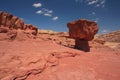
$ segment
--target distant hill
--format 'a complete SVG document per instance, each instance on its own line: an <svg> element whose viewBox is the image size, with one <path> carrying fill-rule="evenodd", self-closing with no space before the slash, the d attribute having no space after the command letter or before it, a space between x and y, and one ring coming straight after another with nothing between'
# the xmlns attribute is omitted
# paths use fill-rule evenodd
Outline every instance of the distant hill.
<svg viewBox="0 0 120 80"><path fill-rule="evenodd" d="M98 37L98 38L103 39L106 41L111 42L120 42L120 30L112 32L111 32L107 34L103 34L99 36Z"/></svg>

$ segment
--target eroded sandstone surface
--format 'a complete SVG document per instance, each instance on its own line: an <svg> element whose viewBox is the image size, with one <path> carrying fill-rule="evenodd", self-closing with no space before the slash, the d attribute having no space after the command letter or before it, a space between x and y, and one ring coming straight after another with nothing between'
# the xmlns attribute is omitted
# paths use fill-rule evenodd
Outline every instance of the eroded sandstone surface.
<svg viewBox="0 0 120 80"><path fill-rule="evenodd" d="M21 19L16 16L12 16L14 15L4 12L0 12L0 40L15 40L13 39L23 40L28 39L30 37L31 38L35 38L33 37L37 35L37 27L34 26L30 24L25 24L22 19Z"/></svg>
<svg viewBox="0 0 120 80"><path fill-rule="evenodd" d="M0 41L0 80L69 80L114 80L119 80L120 76L120 55L118 50L114 50L97 43L93 42L92 43L90 46L91 46L91 51L87 53L82 51L66 47L60 45L55 43L54 41L49 40L45 41L41 39L36 39L38 40L31 39L33 40L19 41L16 40L12 42L6 41Z"/></svg>

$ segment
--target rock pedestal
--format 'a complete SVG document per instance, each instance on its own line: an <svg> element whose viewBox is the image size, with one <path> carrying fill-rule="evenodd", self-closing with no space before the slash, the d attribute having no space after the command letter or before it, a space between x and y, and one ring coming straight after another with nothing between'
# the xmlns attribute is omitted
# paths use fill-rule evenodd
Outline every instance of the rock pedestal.
<svg viewBox="0 0 120 80"><path fill-rule="evenodd" d="M82 20L78 20L67 23L67 27L69 28L69 37L75 39L75 48L80 49L86 51L90 51L88 41L89 41L93 40L94 36L98 31L98 26L96 22L91 21L84 19L80 19Z"/></svg>
<svg viewBox="0 0 120 80"><path fill-rule="evenodd" d="M88 41L80 39L76 39L75 42L75 49L78 49L83 50L87 52L91 51L90 50L89 44Z"/></svg>

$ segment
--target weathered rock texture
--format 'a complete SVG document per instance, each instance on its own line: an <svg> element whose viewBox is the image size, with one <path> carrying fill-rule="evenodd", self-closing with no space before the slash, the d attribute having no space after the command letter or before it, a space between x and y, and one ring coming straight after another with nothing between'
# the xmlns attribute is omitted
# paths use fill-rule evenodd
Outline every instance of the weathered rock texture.
<svg viewBox="0 0 120 80"><path fill-rule="evenodd" d="M71 38L78 39L83 39L89 41L93 39L95 34L98 32L98 26L96 22L90 21L83 19L75 21L73 21L68 23L67 25L69 29L69 34Z"/></svg>
<svg viewBox="0 0 120 80"><path fill-rule="evenodd" d="M100 39L104 39L105 41L112 42L120 42L120 30L116 31L115 31L105 34L99 35L98 38Z"/></svg>
<svg viewBox="0 0 120 80"><path fill-rule="evenodd" d="M94 41L90 41L91 51L87 53L91 53L90 54L86 54L86 52L82 52L82 51L70 48L64 46L67 46L71 47L70 45L74 46L74 39L68 38L68 34L67 33L59 32L61 33L52 32L48 31L48 35L46 32L40 31L39 30L39 35L38 33L36 39L32 39L23 41L13 40L15 41L0 41L0 80L119 80L120 78L120 50L112 49L104 46ZM9 31L17 32L17 36L14 38L20 39L20 35L22 35L22 37L26 37L26 33L24 36L22 33L23 30L19 29L19 30L14 29ZM6 30L2 30L2 32L7 32ZM54 43L56 42L60 44L58 44ZM5 27L8 29L10 28ZM89 43L84 43L87 44ZM60 45L65 45L63 46Z"/></svg>
<svg viewBox="0 0 120 80"><path fill-rule="evenodd" d="M89 51L89 45L87 44L88 42L89 41L93 39L95 34L98 32L98 26L96 22L91 21L83 19L75 21L73 21L68 23L67 25L69 29L69 32L70 38L74 38L76 40L75 44L76 42L75 47L76 48L81 49L85 51Z"/></svg>
<svg viewBox="0 0 120 80"><path fill-rule="evenodd" d="M36 35L37 35L37 28L34 26L30 24L26 24L23 22L24 21L19 18L15 16L14 16L11 14L4 12L0 12L0 40L7 40L5 39L9 40L13 40L17 38L22 39L22 40L28 38L28 37L32 37Z"/></svg>
<svg viewBox="0 0 120 80"><path fill-rule="evenodd" d="M95 46L91 48L91 52L87 52L90 54L86 54L86 53L79 50L74 49L65 47L57 44L54 42L49 40L49 41L33 39L29 40L23 41L22 42L20 41L14 40L16 41L0 41L0 80L119 80L120 78L120 55L119 51L108 48L94 42L89 46L93 46L94 45Z"/></svg>

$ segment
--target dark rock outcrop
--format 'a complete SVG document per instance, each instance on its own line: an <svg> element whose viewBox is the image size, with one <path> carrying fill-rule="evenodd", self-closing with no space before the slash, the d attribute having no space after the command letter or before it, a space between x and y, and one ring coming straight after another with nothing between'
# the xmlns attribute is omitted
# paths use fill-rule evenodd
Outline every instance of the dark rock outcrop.
<svg viewBox="0 0 120 80"><path fill-rule="evenodd" d="M98 32L98 26L96 22L91 21L83 19L79 20L78 20L67 23L67 27L69 28L69 34L70 38L74 38L75 40L75 48L80 49L85 51L89 51L89 47L88 42L89 41L93 39L95 34Z"/></svg>
<svg viewBox="0 0 120 80"><path fill-rule="evenodd" d="M38 31L37 27L34 26L30 24L25 24L22 19L18 18L19 17L14 16L11 14L4 12L0 12L0 40L13 40L17 38L18 36L20 39L24 39L28 38L28 36L32 38L33 37L37 35L37 29ZM19 34L20 32L21 36Z"/></svg>

